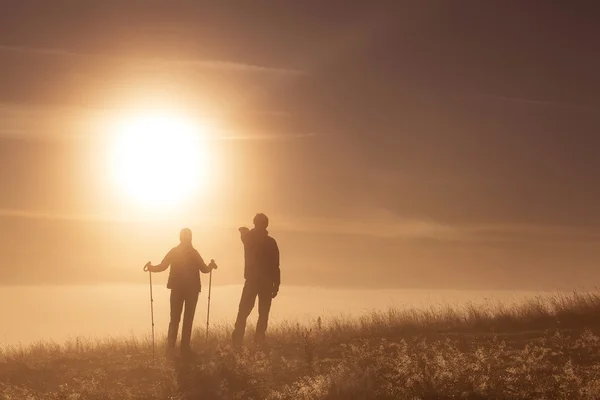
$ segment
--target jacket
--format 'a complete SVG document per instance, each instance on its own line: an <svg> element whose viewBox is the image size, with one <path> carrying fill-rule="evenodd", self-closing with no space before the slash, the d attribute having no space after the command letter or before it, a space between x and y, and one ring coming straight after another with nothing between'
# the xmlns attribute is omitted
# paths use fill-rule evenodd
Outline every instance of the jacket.
<svg viewBox="0 0 600 400"><path fill-rule="evenodd" d="M161 264L170 266L169 276L167 284L167 288L175 290L187 290L201 292L200 271L205 272L210 272L210 267L207 266L198 252L193 246L180 244L169 251Z"/></svg>
<svg viewBox="0 0 600 400"><path fill-rule="evenodd" d="M254 228L247 233L241 235L241 239L244 245L245 262L244 275L245 279L250 281L273 284L275 286L280 286L280 255L278 245L274 238L268 235L268 231Z"/></svg>

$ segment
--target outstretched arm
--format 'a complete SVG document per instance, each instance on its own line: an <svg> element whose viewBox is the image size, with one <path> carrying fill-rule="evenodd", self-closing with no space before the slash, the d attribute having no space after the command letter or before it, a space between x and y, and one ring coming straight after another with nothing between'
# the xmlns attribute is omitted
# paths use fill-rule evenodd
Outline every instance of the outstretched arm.
<svg viewBox="0 0 600 400"><path fill-rule="evenodd" d="M169 251L160 264L156 265L157 266L150 265L149 264L148 269L152 272L162 272L166 270L170 265L172 261L172 251Z"/></svg>

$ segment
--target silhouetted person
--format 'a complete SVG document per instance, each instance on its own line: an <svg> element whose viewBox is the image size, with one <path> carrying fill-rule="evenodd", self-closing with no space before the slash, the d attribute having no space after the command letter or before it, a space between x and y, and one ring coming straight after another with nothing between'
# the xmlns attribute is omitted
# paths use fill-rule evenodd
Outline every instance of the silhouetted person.
<svg viewBox="0 0 600 400"><path fill-rule="evenodd" d="M167 352L172 353L175 348L181 314L185 306L181 337L181 353L190 353L190 342L194 316L198 298L201 290L200 272L208 273L217 267L213 259L208 266L192 244L192 233L190 229L185 228L180 231L180 244L169 251L160 264L155 266L148 263L148 267L151 272L162 272L170 266L167 288L171 289L170 302L170 320L167 343Z"/></svg>
<svg viewBox="0 0 600 400"><path fill-rule="evenodd" d="M239 309L232 338L234 345L241 345L243 341L247 319L251 312L258 296L258 311L259 315L256 327L255 341L260 342L264 340L268 322L268 317L272 301L278 293L280 284L280 259L279 250L275 239L269 236L267 229L269 221L265 214L257 214L254 218L254 229L250 230L245 227L239 229L244 246L245 264L244 274L245 282L239 305Z"/></svg>

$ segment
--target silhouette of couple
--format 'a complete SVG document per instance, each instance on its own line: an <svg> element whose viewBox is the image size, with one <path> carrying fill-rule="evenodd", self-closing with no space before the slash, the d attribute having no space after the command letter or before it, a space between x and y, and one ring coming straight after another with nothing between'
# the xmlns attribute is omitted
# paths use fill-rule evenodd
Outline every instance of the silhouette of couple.
<svg viewBox="0 0 600 400"><path fill-rule="evenodd" d="M255 340L260 343L264 341L272 300L278 294L280 283L279 250L276 242L267 231L269 220L265 214L257 214L253 221L255 227L251 230L245 227L239 228L241 239L244 246L245 265L244 270L245 282L241 296L238 312L232 337L233 345L240 346L243 342L247 319L254 307L257 296L259 317L256 327ZM192 231L186 227L180 233L180 244L169 251L160 264L152 265L149 261L145 268L151 272L161 272L170 267L167 289L171 289L170 302L170 320L167 341L167 353L174 353L182 311L183 319L180 348L183 353L190 353L190 342L194 316L199 295L201 290L200 273L208 273L217 268L214 259L207 265L192 244Z"/></svg>

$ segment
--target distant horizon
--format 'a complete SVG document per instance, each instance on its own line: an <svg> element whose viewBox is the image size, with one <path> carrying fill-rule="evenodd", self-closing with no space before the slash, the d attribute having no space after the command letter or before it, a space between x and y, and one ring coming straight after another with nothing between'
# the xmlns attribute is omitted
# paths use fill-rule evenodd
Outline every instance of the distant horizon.
<svg viewBox="0 0 600 400"><path fill-rule="evenodd" d="M0 312L3 316L3 323L0 327L0 345L21 342L26 345L41 340L61 341L76 337L96 338L147 335L150 329L149 285L145 284L45 286L0 286ZM432 307L462 307L469 304L508 305L541 296L550 296L558 292L507 290L503 291L485 290L463 290L328 288L289 286L282 289L273 305L270 317L272 326L284 322L311 323L320 317L324 320L363 316L373 311L386 312L391 309L426 309ZM211 297L211 325L231 326L234 320L242 284L230 285L213 285ZM154 306L156 329L162 335L166 330L169 318L169 290L162 284L154 284ZM203 290L199 297L194 326L203 330L206 320L207 291ZM32 296L43 296L43 302L32 301ZM257 320L254 315L250 319L253 323ZM21 304L18 309L12 304Z"/></svg>
<svg viewBox="0 0 600 400"><path fill-rule="evenodd" d="M289 284L285 287L297 289L302 288L329 290L360 290L371 291L375 290L392 291L429 291L462 292L525 292L556 293L591 292L596 292L600 291L599 287L595 285L587 288L583 285L562 288L558 287L554 288L516 287L461 287L463 288L438 286L439 287L411 287L395 285L385 286L365 286L357 284L353 285L294 284ZM37 287L98 287L115 286L119 287L130 286L141 286L148 287L148 283L139 281L134 282L118 281L101 281L90 283L79 282L69 283L52 282L40 283L0 283L0 289L4 287L9 288L22 287L26 288ZM236 282L220 283L213 281L212 287L239 287L243 286L243 281ZM156 277L152 287L166 287L166 280L157 282ZM202 295L208 290L208 283L202 280Z"/></svg>

